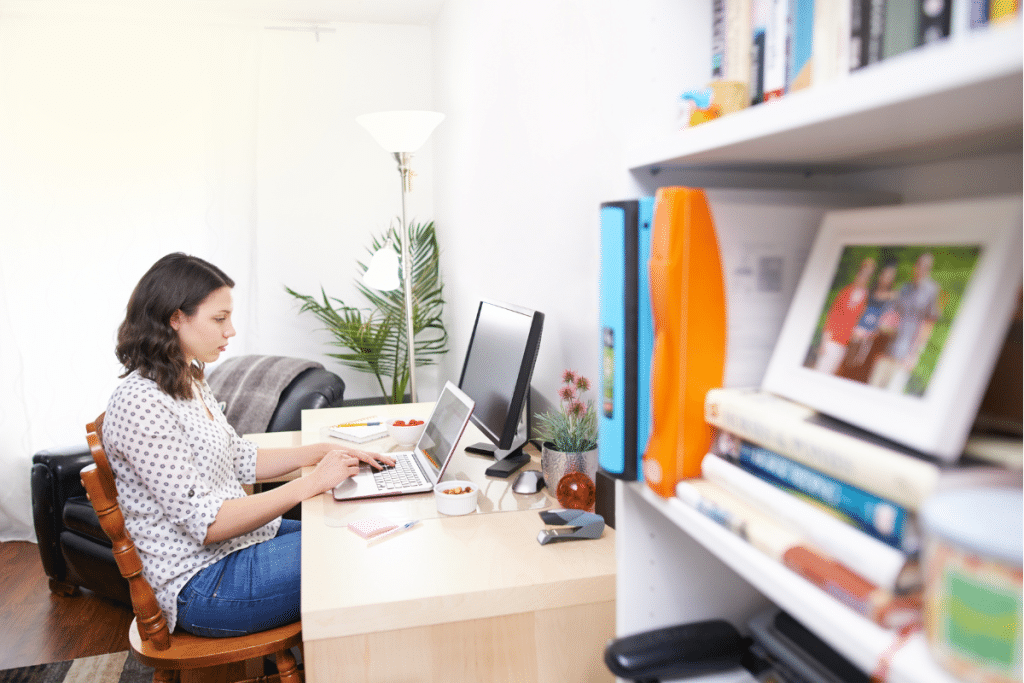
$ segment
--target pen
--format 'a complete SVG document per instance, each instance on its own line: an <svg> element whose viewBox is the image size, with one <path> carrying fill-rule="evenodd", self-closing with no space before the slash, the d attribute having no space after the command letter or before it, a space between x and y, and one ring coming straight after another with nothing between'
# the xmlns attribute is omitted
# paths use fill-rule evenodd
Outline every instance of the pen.
<svg viewBox="0 0 1024 683"><path fill-rule="evenodd" d="M408 529L417 524L421 520L411 520L399 526L382 534L372 537L368 542L375 542L392 535L400 533Z"/></svg>
<svg viewBox="0 0 1024 683"><path fill-rule="evenodd" d="M346 423L335 425L333 427L340 428L348 427L371 426L376 426L382 423L378 421L373 421L371 422L350 423Z"/></svg>

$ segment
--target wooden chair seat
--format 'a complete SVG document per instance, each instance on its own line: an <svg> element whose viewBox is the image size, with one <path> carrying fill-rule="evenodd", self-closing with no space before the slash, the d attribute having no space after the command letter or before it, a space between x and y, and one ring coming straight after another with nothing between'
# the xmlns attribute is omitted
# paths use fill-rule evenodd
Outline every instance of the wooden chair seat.
<svg viewBox="0 0 1024 683"><path fill-rule="evenodd" d="M81 470L81 478L104 531L112 541L114 557L121 573L129 582L132 603L136 616L129 629L129 641L133 654L140 662L155 669L153 681L167 683L185 678L200 681L280 681L284 683L301 683L301 675L290 649L301 644L301 621L254 634L227 638L209 638L197 636L180 630L170 633L151 586L143 576L141 558L125 527L123 514L118 504L115 481L101 440L103 413L95 421L87 426L87 438L95 463ZM243 663L259 659L275 654L278 673L271 678L263 678L262 671L254 677L247 673Z"/></svg>
<svg viewBox="0 0 1024 683"><path fill-rule="evenodd" d="M142 663L156 669L184 670L211 667L273 655L301 644L301 621L266 631L244 636L221 638L205 638L177 629L171 635L169 647L164 650L158 650L151 640L142 640L136 619L132 623L129 635L130 645L137 659Z"/></svg>

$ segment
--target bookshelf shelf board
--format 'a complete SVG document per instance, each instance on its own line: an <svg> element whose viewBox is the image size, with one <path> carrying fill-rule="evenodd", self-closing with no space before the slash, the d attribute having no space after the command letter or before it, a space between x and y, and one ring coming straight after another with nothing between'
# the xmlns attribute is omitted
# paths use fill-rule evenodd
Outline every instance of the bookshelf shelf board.
<svg viewBox="0 0 1024 683"><path fill-rule="evenodd" d="M789 170L843 172L922 163L1006 151L1020 152L1022 144L1022 31L1020 20L913 50L834 81L791 94L775 102L752 107L691 129L681 130L627 151L627 164L633 172L671 167L735 170Z"/></svg>
<svg viewBox="0 0 1024 683"><path fill-rule="evenodd" d="M642 483L623 483L656 511L672 522L773 603L788 612L865 672L870 673L875 667L879 657L893 641L894 634L859 616L799 576L763 554L741 538L679 501L661 498ZM938 667L927 651L927 645L922 634L918 633L893 658L889 679L890 683L956 683L956 679Z"/></svg>

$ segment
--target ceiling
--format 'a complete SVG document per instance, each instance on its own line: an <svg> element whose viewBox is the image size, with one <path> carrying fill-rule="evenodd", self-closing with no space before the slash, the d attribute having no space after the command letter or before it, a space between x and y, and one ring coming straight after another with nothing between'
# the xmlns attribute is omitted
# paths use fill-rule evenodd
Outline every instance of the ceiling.
<svg viewBox="0 0 1024 683"><path fill-rule="evenodd" d="M61 16L106 15L137 16L205 16L213 18L310 24L337 22L417 24L429 24L439 12L444 0L0 0L0 14L19 15L49 13Z"/></svg>

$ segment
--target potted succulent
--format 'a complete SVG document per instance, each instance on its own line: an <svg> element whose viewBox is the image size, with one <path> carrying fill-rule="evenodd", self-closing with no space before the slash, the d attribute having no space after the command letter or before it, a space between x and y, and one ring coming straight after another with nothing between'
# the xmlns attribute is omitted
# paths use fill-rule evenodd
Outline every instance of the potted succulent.
<svg viewBox="0 0 1024 683"><path fill-rule="evenodd" d="M354 370L374 374L382 393L389 403L402 403L406 396L409 377L404 293L402 288L391 291L379 291L367 287L361 282L368 265L357 261L360 271L355 284L361 295L369 301L371 308L359 308L348 305L340 299L328 296L321 287L321 299L285 288L288 293L303 302L300 311L313 313L334 337L330 344L344 350L326 354ZM416 367L435 365L438 357L446 353L448 337L443 321L444 298L439 263L439 249L434 222L410 225L410 252L412 275L413 323ZM399 238L393 227L374 238L369 253L374 253L389 244L398 252Z"/></svg>
<svg viewBox="0 0 1024 683"><path fill-rule="evenodd" d="M596 410L593 400L584 399L584 394L591 389L590 381L585 377L570 370L563 372L559 395L559 408L537 415L537 433L542 440L541 467L546 484L564 508L593 511L596 500L596 478L598 466L598 452L597 447L598 427Z"/></svg>

